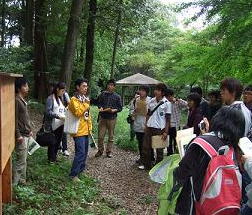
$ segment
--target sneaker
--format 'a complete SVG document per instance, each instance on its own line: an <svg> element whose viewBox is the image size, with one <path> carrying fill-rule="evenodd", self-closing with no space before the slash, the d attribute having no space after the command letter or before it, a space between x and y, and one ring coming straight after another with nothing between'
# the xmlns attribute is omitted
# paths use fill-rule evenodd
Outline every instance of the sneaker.
<svg viewBox="0 0 252 215"><path fill-rule="evenodd" d="M110 158L112 158L112 154L111 153L107 153L107 157Z"/></svg>
<svg viewBox="0 0 252 215"><path fill-rule="evenodd" d="M61 154L63 154L63 153L62 149L60 149L57 151Z"/></svg>
<svg viewBox="0 0 252 215"><path fill-rule="evenodd" d="M70 155L68 151L66 149L63 153L64 156L69 156Z"/></svg>
<svg viewBox="0 0 252 215"><path fill-rule="evenodd" d="M103 153L100 151L98 151L95 155L95 157L101 157Z"/></svg>
<svg viewBox="0 0 252 215"><path fill-rule="evenodd" d="M81 180L76 176L72 178L72 181L75 183L81 182Z"/></svg>
<svg viewBox="0 0 252 215"><path fill-rule="evenodd" d="M140 165L139 164L138 169L143 170L145 169L145 166L144 165Z"/></svg>

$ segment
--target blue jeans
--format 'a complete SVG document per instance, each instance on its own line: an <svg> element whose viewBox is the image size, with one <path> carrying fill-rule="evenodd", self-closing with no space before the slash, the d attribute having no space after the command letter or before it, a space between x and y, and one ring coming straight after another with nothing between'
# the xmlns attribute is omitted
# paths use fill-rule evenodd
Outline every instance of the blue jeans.
<svg viewBox="0 0 252 215"><path fill-rule="evenodd" d="M70 177L74 177L79 175L80 173L84 171L87 157L88 152L89 142L88 136L82 136L80 137L74 137L75 145L75 155L72 166L71 170Z"/></svg>

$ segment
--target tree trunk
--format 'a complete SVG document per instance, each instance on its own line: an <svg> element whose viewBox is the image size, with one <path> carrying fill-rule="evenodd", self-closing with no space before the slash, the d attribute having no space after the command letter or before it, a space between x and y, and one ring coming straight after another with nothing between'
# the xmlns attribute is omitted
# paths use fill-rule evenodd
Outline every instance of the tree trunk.
<svg viewBox="0 0 252 215"><path fill-rule="evenodd" d="M72 1L71 12L70 17L68 23L68 28L65 43L63 56L62 60L61 75L61 80L65 82L67 86L68 90L70 88L72 73L73 62L76 46L77 39L79 31L80 20L82 9L84 2L84 0L74 0Z"/></svg>
<svg viewBox="0 0 252 215"><path fill-rule="evenodd" d="M111 79L113 79L115 74L115 63L117 48L119 36L120 29L122 18L122 12L123 0L120 0L118 14L116 26L115 33L113 49L112 61L111 66Z"/></svg>
<svg viewBox="0 0 252 215"><path fill-rule="evenodd" d="M5 23L6 13L6 0L2 0L2 24L1 39L1 47L4 47L5 45L5 33L6 27Z"/></svg>
<svg viewBox="0 0 252 215"><path fill-rule="evenodd" d="M45 29L45 25L43 21L43 18L45 18L45 14L44 5L46 1L47 0L38 0L36 1L35 10L35 22L34 43L34 52L35 58L34 67L34 94L35 98L39 100L40 101L44 101L48 93L48 89L47 70L48 63L47 58L47 49L46 44Z"/></svg>
<svg viewBox="0 0 252 215"><path fill-rule="evenodd" d="M87 28L86 43L86 56L85 65L84 76L90 83L92 73L94 57L94 53L95 35L95 26L97 7L97 0L90 0L89 3L89 15Z"/></svg>
<svg viewBox="0 0 252 215"><path fill-rule="evenodd" d="M34 41L33 42L34 32L34 0L26 0L25 11L25 20L24 39L24 43L27 45L32 46Z"/></svg>
<svg viewBox="0 0 252 215"><path fill-rule="evenodd" d="M82 34L81 35L81 44L80 51L79 62L82 63L84 62L85 46L85 38L86 40L85 35L84 33Z"/></svg>

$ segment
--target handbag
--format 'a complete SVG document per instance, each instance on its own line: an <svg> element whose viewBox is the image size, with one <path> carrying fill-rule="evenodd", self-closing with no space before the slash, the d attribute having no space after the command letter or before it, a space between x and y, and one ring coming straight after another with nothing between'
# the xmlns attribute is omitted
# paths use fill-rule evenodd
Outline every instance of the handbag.
<svg viewBox="0 0 252 215"><path fill-rule="evenodd" d="M66 113L65 121L64 126L64 132L68 134L76 134L78 131L80 120L81 119L73 115L73 113L69 110L67 110Z"/></svg>
<svg viewBox="0 0 252 215"><path fill-rule="evenodd" d="M36 137L36 141L39 145L43 147L48 146L52 144L52 142L55 142L55 135L51 132L46 132L44 128L44 125L42 125L41 129L37 132Z"/></svg>
<svg viewBox="0 0 252 215"><path fill-rule="evenodd" d="M36 139L35 139L38 144L43 147L48 146L55 142L55 137L54 133L46 131L44 127L45 121L45 116L44 114L42 126L40 129L36 134Z"/></svg>

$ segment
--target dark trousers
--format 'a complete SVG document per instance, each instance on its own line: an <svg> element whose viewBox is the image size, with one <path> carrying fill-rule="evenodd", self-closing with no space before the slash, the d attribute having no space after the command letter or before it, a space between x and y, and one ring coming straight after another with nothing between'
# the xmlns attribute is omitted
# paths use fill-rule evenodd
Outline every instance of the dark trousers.
<svg viewBox="0 0 252 215"><path fill-rule="evenodd" d="M70 177L74 177L79 175L80 173L84 171L86 165L86 161L88 153L89 141L88 136L83 136L79 137L74 137L75 147L75 155L72 166L70 174Z"/></svg>
<svg viewBox="0 0 252 215"><path fill-rule="evenodd" d="M138 146L140 158L142 160L143 155L142 151L144 139L144 133L142 132L135 132L137 141L138 141Z"/></svg>
<svg viewBox="0 0 252 215"><path fill-rule="evenodd" d="M142 159L144 165L146 169L151 169L152 165L152 163L154 155L154 151L152 148L152 136L158 135L162 135L164 132L164 130L153 128L147 128L144 137L143 147L142 149L143 157L143 161ZM157 156L156 159L156 163L158 163L163 160L163 148L159 149L156 149Z"/></svg>
<svg viewBox="0 0 252 215"><path fill-rule="evenodd" d="M63 152L67 150L68 149L67 146L67 134L65 133L63 133L62 140L62 150Z"/></svg>
<svg viewBox="0 0 252 215"><path fill-rule="evenodd" d="M175 154L176 148L176 144L177 146L176 140L177 132L176 127L172 127L170 128L169 129L169 145L167 149L167 154L168 156L173 154L174 152Z"/></svg>
<svg viewBox="0 0 252 215"><path fill-rule="evenodd" d="M133 141L135 137L136 134L134 130L134 122L132 123L130 123L130 141Z"/></svg>
<svg viewBox="0 0 252 215"><path fill-rule="evenodd" d="M62 142L63 128L65 126L61 126L58 128L54 131L53 130L54 138L52 138L51 142L48 146L48 160L53 162L56 161L58 150L60 146L61 140Z"/></svg>
<svg viewBox="0 0 252 215"><path fill-rule="evenodd" d="M243 206L241 210L241 215L251 215L252 213L252 208L251 208L246 204L244 205Z"/></svg>
<svg viewBox="0 0 252 215"><path fill-rule="evenodd" d="M247 185L251 184L252 182L251 178L250 177L246 171L244 169L242 172L241 170L242 180L242 202L243 204L247 203L248 199L246 192L246 189Z"/></svg>

